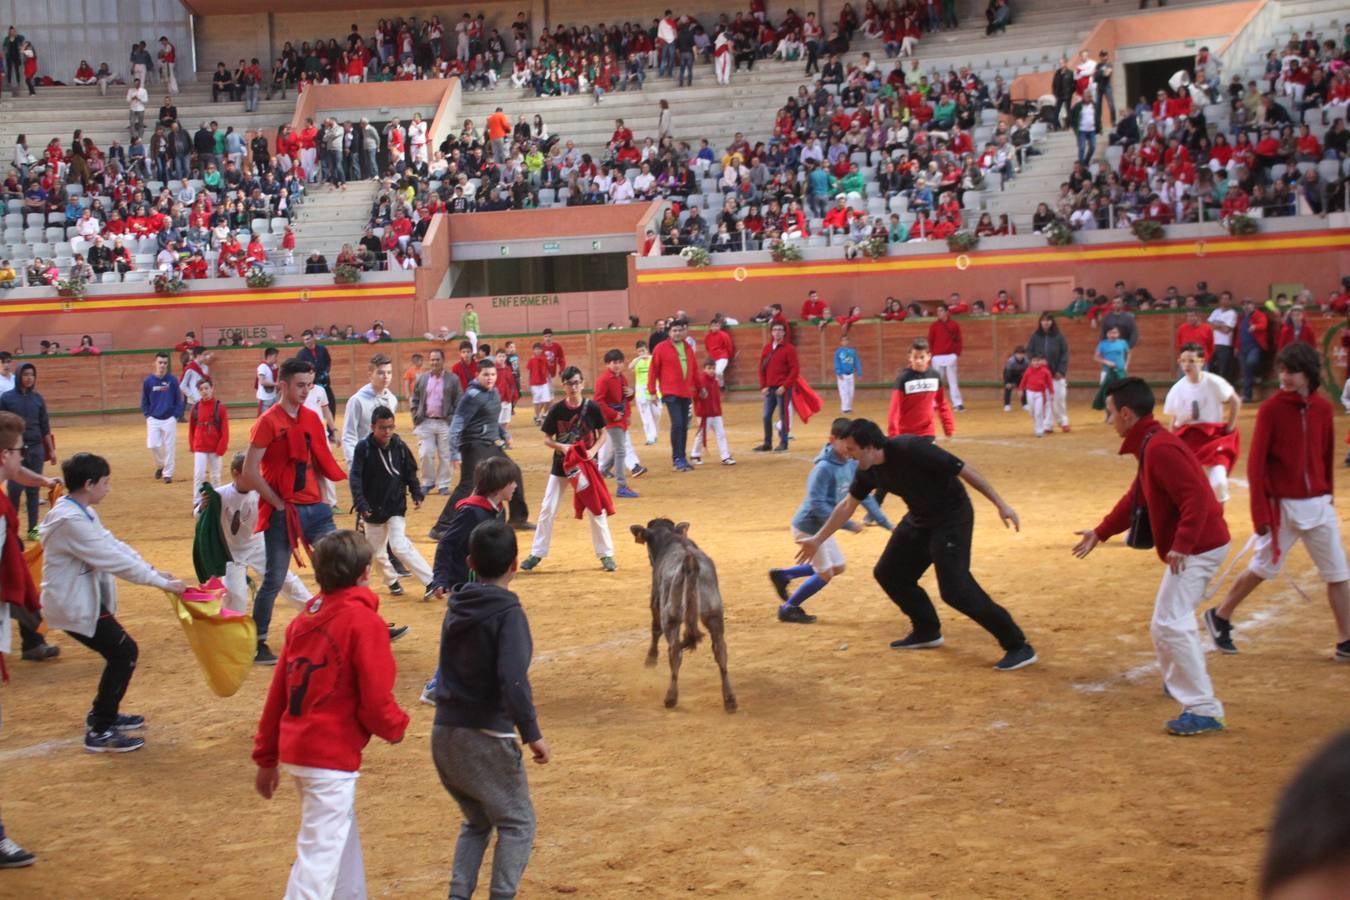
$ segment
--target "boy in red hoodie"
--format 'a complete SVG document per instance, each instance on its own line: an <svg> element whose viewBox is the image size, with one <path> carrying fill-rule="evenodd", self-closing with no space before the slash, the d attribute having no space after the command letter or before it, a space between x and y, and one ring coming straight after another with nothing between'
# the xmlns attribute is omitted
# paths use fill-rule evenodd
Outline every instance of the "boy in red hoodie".
<svg viewBox="0 0 1350 900"><path fill-rule="evenodd" d="M888 436L909 435L925 436L931 438L935 436L934 411L940 417L945 435L950 438L954 433L954 418L942 384L936 373L931 370L932 358L929 340L917 337L911 344L908 367L898 375L893 391L888 417Z"/></svg>
<svg viewBox="0 0 1350 900"><path fill-rule="evenodd" d="M208 472L212 486L220 482L222 459L229 446L228 416L224 403L214 398L213 380L208 376L204 376L197 382L197 390L200 398L189 413L189 447L194 457L194 492L207 480Z"/></svg>
<svg viewBox="0 0 1350 900"><path fill-rule="evenodd" d="M627 479L630 468L629 457L636 458L632 453L628 435L633 389L626 381L623 351L616 348L606 352L603 358L605 368L597 378L594 389L594 399L605 419L605 431L609 438L604 449L612 464L606 467L604 457L598 458L602 473L612 470L616 477L618 498L636 499L640 495L628 486Z"/></svg>
<svg viewBox="0 0 1350 900"><path fill-rule="evenodd" d="M1258 538L1256 550L1246 572L1239 576L1218 608L1206 610L1203 618L1217 648L1226 653L1238 652L1231 638L1231 618L1238 605L1263 581L1278 576L1290 547L1301 539L1325 583L1338 634L1334 657L1337 662L1350 662L1350 577L1333 500L1334 432L1332 403L1320 392L1321 368L1317 351L1299 341L1281 349L1275 361L1281 389L1260 405L1248 458L1248 479L1253 526Z"/></svg>
<svg viewBox="0 0 1350 900"><path fill-rule="evenodd" d="M544 353L544 348L542 342L535 342L532 346L532 356L527 362L528 383L531 390L534 413L534 425L541 426L544 415L552 403L552 393L551 374L548 360Z"/></svg>
<svg viewBox="0 0 1350 900"><path fill-rule="evenodd" d="M374 733L392 744L401 742L410 718L393 697L396 670L386 626L378 613L378 597L368 589L372 551L366 540L351 530L328 534L314 548L314 568L320 592L289 625L280 664L276 667L256 733L253 758L258 767L254 786L263 799L271 799L279 783L281 767L293 777L303 805L295 857L287 885L286 897L365 896L365 878L354 808L362 752Z"/></svg>
<svg viewBox="0 0 1350 900"><path fill-rule="evenodd" d="M699 377L693 402L694 413L700 420L696 430L691 455L691 462L696 465L702 464L701 452L708 440L708 432L711 431L717 442L721 462L725 466L731 466L736 464L730 453L723 424L721 390L718 379L716 359L709 359L704 362L702 373Z"/></svg>

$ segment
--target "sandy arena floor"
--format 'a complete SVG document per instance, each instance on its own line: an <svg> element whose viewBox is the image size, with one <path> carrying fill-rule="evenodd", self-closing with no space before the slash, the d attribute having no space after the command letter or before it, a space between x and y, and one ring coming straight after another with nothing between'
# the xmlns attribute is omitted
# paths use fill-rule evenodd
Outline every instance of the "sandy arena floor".
<svg viewBox="0 0 1350 900"><path fill-rule="evenodd" d="M1331 664L1332 621L1306 554L1296 549L1289 570L1313 601L1301 600L1289 578L1270 584L1240 612L1239 656L1207 658L1230 724L1227 734L1187 742L1162 732L1177 707L1163 696L1146 625L1161 567L1156 556L1111 543L1083 562L1070 556L1074 529L1092 527L1125 489L1136 463L1116 456L1118 439L1078 400L1073 433L1036 441L1026 414L1006 414L982 391L946 446L985 472L1023 517L1021 534L1004 531L985 500L976 497L975 575L1012 611L1041 655L1040 665L1010 675L993 672L998 645L968 619L945 615L945 649L902 655L886 647L908 625L869 574L887 535L877 529L840 537L851 569L808 605L821 619L811 627L779 625L766 571L794 554L787 526L830 416L799 426L790 455L757 455L758 405L729 403L729 433L739 465L674 474L664 445L640 449L652 472L635 483L643 498L622 502L612 525L620 570L601 573L582 523L563 519L547 563L516 581L535 635L534 692L554 762L529 769L540 824L535 852L521 889L524 896L856 898L925 897L1251 896L1273 798L1302 757L1350 719L1346 667ZM10 657L14 680L4 691L0 804L9 833L41 857L33 869L0 873L0 897L278 897L292 859L299 805L289 784L268 804L253 793L252 734L271 670L256 670L236 697L221 701L209 692L161 593L123 585L121 617L141 646L141 661L123 709L148 716L147 748L127 756L85 755L79 738L102 661L60 633L61 659L40 666ZM427 748L433 713L416 696L435 663L441 610L410 589L381 608L413 631L397 645L398 695L414 719L401 746L370 745L357 804L370 892L383 897L444 897L459 813L437 780ZM741 711L722 712L715 668L706 644L684 662L679 708L662 708L667 668L644 669L650 569L627 526L661 514L684 520L719 567L729 618L730 669ZM59 426L61 448L102 451L113 462L113 493L99 510L108 526L159 567L190 575L190 484L155 484L139 423ZM516 428L532 517L542 495L546 456L522 411ZM1242 482L1229 509L1235 553L1251 533ZM425 535L441 504L412 514L411 534ZM884 398L865 397L859 412L884 419ZM233 445L245 445L245 422L235 424ZM278 604L277 634L292 615Z"/></svg>

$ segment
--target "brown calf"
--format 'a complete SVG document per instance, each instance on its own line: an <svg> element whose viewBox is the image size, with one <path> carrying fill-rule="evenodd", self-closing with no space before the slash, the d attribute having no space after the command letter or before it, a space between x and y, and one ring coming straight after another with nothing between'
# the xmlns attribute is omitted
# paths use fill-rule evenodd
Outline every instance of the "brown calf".
<svg viewBox="0 0 1350 900"><path fill-rule="evenodd" d="M652 641L646 660L648 667L656 664L659 639L663 633L667 639L671 679L665 702L667 708L675 707L678 700L678 676L683 650L694 649L702 636L698 626L700 619L711 637L714 655L721 674L724 707L727 712L736 712L737 702L728 677L723 606L713 561L687 536L688 523L675 523L670 519L658 518L650 521L646 527L632 524L631 529L637 543L646 545L653 570L651 597L652 621Z"/></svg>

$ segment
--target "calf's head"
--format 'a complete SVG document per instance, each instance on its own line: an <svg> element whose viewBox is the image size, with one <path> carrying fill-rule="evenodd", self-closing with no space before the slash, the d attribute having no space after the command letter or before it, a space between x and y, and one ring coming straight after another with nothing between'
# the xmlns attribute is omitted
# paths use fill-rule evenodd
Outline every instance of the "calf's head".
<svg viewBox="0 0 1350 900"><path fill-rule="evenodd" d="M656 518L649 521L646 527L635 524L630 527L636 543L646 545L649 553L649 558L653 563L672 542L681 541L686 537L689 526L687 522L676 523L666 518Z"/></svg>

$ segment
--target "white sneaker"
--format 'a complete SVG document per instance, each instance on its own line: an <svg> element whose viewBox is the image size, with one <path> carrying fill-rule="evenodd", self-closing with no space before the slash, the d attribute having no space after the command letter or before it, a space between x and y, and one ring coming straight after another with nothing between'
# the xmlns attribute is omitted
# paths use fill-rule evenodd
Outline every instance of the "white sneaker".
<svg viewBox="0 0 1350 900"><path fill-rule="evenodd" d="M1009 412L1013 408L1009 405L1004 405L1003 410L1005 412Z"/></svg>

